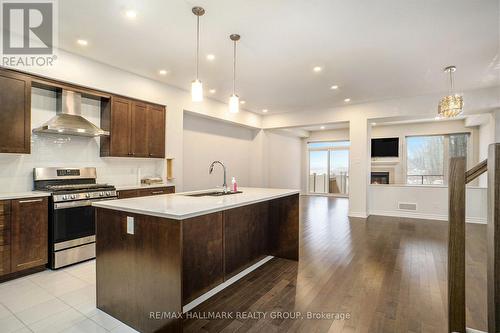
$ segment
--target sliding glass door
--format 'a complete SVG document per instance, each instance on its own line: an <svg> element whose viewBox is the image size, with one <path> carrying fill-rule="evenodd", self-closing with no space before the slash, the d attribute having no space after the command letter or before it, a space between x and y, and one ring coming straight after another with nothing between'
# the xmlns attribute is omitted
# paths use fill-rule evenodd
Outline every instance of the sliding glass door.
<svg viewBox="0 0 500 333"><path fill-rule="evenodd" d="M344 196L348 196L349 180L349 141L339 141L337 142L317 142L308 144L309 152L309 166L308 185L309 193L314 194L330 194Z"/></svg>

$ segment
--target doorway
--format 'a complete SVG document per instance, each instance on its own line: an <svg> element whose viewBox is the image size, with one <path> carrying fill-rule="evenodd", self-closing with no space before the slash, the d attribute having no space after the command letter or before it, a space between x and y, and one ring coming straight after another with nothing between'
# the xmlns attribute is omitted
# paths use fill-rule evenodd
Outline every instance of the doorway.
<svg viewBox="0 0 500 333"><path fill-rule="evenodd" d="M316 142L308 143L309 164L308 181L308 194L318 194L339 196L346 197L349 195L349 153L350 141L331 141L329 142Z"/></svg>

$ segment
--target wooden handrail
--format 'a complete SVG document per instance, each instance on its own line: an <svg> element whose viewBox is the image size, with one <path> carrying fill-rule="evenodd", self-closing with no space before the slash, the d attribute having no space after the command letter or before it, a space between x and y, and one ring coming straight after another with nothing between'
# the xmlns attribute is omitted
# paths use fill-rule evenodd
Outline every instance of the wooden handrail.
<svg viewBox="0 0 500 333"><path fill-rule="evenodd" d="M465 293L465 205L466 165L465 157L455 157L450 159L449 186L449 227L448 250L448 332L456 332L465 333L466 325L465 320L466 316Z"/></svg>
<svg viewBox="0 0 500 333"><path fill-rule="evenodd" d="M488 166L487 163L487 159L482 161L472 168L466 172L466 184L470 183L472 181L478 177L482 174L487 171Z"/></svg>
<svg viewBox="0 0 500 333"><path fill-rule="evenodd" d="M487 278L488 320L488 332L500 332L500 143L496 143L489 146L488 157L488 214L487 237Z"/></svg>

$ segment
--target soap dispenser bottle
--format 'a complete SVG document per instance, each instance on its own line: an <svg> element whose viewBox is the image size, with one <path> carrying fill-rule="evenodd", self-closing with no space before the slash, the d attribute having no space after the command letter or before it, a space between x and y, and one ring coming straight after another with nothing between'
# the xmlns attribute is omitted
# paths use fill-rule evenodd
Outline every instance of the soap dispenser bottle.
<svg viewBox="0 0 500 333"><path fill-rule="evenodd" d="M231 189L233 192L237 192L237 183L235 177L232 177L232 184Z"/></svg>

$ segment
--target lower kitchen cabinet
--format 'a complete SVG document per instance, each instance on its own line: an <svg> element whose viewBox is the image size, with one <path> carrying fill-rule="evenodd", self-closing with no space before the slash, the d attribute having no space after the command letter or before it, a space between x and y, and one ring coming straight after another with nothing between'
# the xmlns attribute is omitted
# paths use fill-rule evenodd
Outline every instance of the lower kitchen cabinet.
<svg viewBox="0 0 500 333"><path fill-rule="evenodd" d="M175 193L175 186L167 186L165 187L159 187L147 188L127 190L119 190L118 193L118 199L122 199L129 198L149 196L166 194Z"/></svg>
<svg viewBox="0 0 500 333"><path fill-rule="evenodd" d="M0 243L0 276L12 273L18 273L31 268L42 267L47 263L48 251L48 200L45 196L44 198L27 198L15 200L0 201Z"/></svg>

